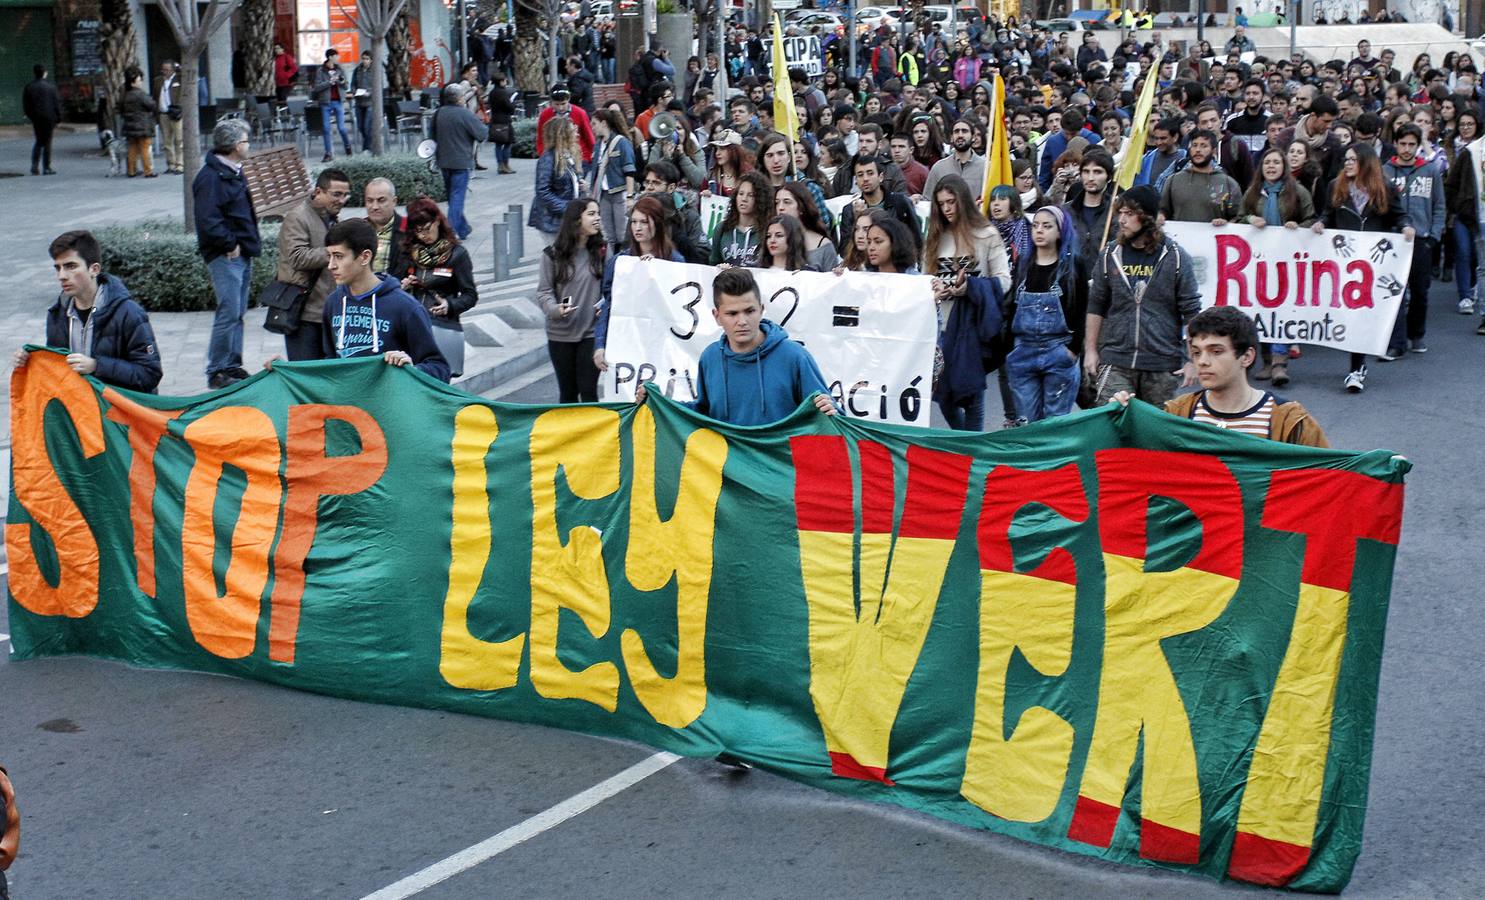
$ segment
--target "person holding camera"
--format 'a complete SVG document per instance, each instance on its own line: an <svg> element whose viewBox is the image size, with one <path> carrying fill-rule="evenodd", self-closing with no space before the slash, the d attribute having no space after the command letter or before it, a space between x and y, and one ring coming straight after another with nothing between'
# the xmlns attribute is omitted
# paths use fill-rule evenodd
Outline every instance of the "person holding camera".
<svg viewBox="0 0 1485 900"><path fill-rule="evenodd" d="M555 241L541 255L537 301L545 314L549 353L559 388L559 403L596 402L599 372L594 359L594 329L596 310L601 295L607 252L598 200L584 198L570 203L564 212Z"/></svg>

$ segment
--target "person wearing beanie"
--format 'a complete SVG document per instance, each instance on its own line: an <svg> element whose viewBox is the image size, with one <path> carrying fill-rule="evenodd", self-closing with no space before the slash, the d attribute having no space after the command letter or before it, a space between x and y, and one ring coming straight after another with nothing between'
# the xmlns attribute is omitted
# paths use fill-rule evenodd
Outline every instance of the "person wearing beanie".
<svg viewBox="0 0 1485 900"><path fill-rule="evenodd" d="M1084 355L1084 376L1092 382L1100 405L1121 390L1154 405L1162 405L1173 397L1177 387L1195 384L1195 371L1187 359L1183 327L1200 312L1200 299L1191 257L1162 231L1158 223L1159 196L1151 185L1139 185L1123 193L1116 203L1117 240L1103 251L1093 271L1088 301Z"/></svg>
<svg viewBox="0 0 1485 900"><path fill-rule="evenodd" d="M229 118L218 122L212 133L213 152L208 155L191 185L198 249L207 265L217 304L207 352L206 373L209 387L214 390L249 377L242 365L243 320L248 304L254 258L260 255L261 240L249 190L241 169L250 147L250 128L243 119Z"/></svg>

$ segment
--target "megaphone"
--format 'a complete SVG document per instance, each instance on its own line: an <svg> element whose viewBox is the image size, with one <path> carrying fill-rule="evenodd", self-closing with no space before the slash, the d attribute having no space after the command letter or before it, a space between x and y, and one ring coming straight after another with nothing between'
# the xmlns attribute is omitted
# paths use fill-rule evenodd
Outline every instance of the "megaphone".
<svg viewBox="0 0 1485 900"><path fill-rule="evenodd" d="M649 136L653 139L664 140L675 136L679 129L679 124L675 116L669 113L659 113L652 118L648 127Z"/></svg>

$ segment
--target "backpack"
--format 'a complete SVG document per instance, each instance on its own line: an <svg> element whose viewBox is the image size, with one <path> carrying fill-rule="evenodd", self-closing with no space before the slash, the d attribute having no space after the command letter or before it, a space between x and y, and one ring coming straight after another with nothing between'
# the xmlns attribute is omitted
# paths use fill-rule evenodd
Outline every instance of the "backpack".
<svg viewBox="0 0 1485 900"><path fill-rule="evenodd" d="M648 91L654 77L652 62L656 58L653 52L646 52L641 59L633 64L628 71L630 90L642 96Z"/></svg>

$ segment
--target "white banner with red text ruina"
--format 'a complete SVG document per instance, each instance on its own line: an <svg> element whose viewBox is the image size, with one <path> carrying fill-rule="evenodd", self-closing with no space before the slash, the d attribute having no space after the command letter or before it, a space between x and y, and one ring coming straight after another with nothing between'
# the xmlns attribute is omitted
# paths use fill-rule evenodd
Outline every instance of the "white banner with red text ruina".
<svg viewBox="0 0 1485 900"><path fill-rule="evenodd" d="M1217 227L1208 223L1166 222L1164 229L1191 256L1203 307L1229 305L1251 315L1264 343L1314 344L1353 352L1379 354L1387 351L1394 321L1400 310L1412 257L1412 247L1401 234L1329 230L1317 235L1308 228L1256 227L1245 223Z"/></svg>

